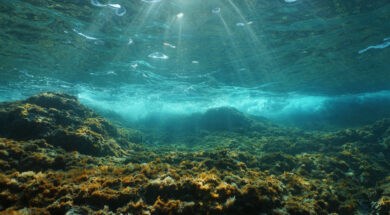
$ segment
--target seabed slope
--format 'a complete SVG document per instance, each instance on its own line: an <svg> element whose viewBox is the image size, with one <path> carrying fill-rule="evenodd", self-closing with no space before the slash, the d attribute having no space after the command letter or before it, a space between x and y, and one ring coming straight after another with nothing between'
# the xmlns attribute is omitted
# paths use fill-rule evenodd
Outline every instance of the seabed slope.
<svg viewBox="0 0 390 215"><path fill-rule="evenodd" d="M346 129L335 132L310 132L276 125L265 119L252 117L228 108L214 109L192 117L178 126L186 130L164 126L165 132L132 129L113 124L79 102L73 96L62 93L43 93L21 101L0 103L0 214L219 214L373 214L388 215L390 210L390 119L385 119L358 129Z"/></svg>

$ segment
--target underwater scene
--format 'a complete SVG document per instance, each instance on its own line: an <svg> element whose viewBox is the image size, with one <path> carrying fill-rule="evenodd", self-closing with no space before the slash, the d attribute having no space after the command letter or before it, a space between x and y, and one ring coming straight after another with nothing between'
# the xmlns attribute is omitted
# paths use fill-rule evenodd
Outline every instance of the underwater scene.
<svg viewBox="0 0 390 215"><path fill-rule="evenodd" d="M0 0L0 214L25 215L77 215L130 214L135 215L182 214L211 215L215 214L282 215L390 215L390 0Z"/></svg>

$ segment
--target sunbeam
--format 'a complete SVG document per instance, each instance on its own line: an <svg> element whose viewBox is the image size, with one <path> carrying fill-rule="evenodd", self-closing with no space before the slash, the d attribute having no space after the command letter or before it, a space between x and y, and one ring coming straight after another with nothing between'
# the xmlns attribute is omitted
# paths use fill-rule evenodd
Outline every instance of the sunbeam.
<svg viewBox="0 0 390 215"><path fill-rule="evenodd" d="M189 214L259 215L316 214L388 214L390 206L390 51L390 0L90 0L0 0L0 214L29 214L62 215L89 214L93 215L114 214L184 215Z"/></svg>

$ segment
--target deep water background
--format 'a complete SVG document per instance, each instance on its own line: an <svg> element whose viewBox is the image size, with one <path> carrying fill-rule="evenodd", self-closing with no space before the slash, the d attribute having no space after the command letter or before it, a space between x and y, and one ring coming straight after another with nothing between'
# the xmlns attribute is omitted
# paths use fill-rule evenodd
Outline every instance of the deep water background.
<svg viewBox="0 0 390 215"><path fill-rule="evenodd" d="M81 102L109 116L131 122L157 116L161 119L171 119L160 116L187 115L218 107L229 106L249 114L266 117L285 124L311 129L329 129L367 124L390 115L390 66L388 62L390 55L390 2L386 0L355 0L347 1L299 0L291 2L280 0L162 0L158 1L136 0L68 0L0 0L0 100L5 101L21 99L43 91L64 91L78 96Z"/></svg>

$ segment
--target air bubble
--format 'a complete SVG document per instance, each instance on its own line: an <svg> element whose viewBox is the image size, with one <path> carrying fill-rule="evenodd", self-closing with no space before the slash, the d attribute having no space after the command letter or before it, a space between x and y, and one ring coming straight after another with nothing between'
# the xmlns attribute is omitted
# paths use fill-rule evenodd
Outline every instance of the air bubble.
<svg viewBox="0 0 390 215"><path fill-rule="evenodd" d="M134 42L132 38L129 38L127 45L132 45Z"/></svg>
<svg viewBox="0 0 390 215"><path fill-rule="evenodd" d="M116 15L118 16L122 16L126 14L127 10L119 4L102 4L97 0L91 0L91 2L94 6L101 7L107 7L114 10Z"/></svg>
<svg viewBox="0 0 390 215"><path fill-rule="evenodd" d="M169 58L168 56L160 52L155 52L153 53L148 55L149 58L158 59L160 59L165 60Z"/></svg>
<svg viewBox="0 0 390 215"><path fill-rule="evenodd" d="M97 0L91 0L91 4L98 7L104 7L107 5L102 4Z"/></svg>
<svg viewBox="0 0 390 215"><path fill-rule="evenodd" d="M221 9L219 8L214 8L212 11L212 13L216 14L220 13Z"/></svg>
<svg viewBox="0 0 390 215"><path fill-rule="evenodd" d="M161 0L142 0L143 2L148 3L157 3L163 1Z"/></svg>
<svg viewBox="0 0 390 215"><path fill-rule="evenodd" d="M119 8L115 10L115 14L118 16L122 16L126 14L127 10L125 8L121 7L122 8Z"/></svg>
<svg viewBox="0 0 390 215"><path fill-rule="evenodd" d="M131 68L136 69L138 66L138 64L136 63L134 63L130 65Z"/></svg>
<svg viewBox="0 0 390 215"><path fill-rule="evenodd" d="M117 4L108 4L106 5L112 8L117 9L121 8L121 5Z"/></svg>
<svg viewBox="0 0 390 215"><path fill-rule="evenodd" d="M164 42L163 45L166 46L167 46L174 49L177 47L173 45L166 42Z"/></svg>

